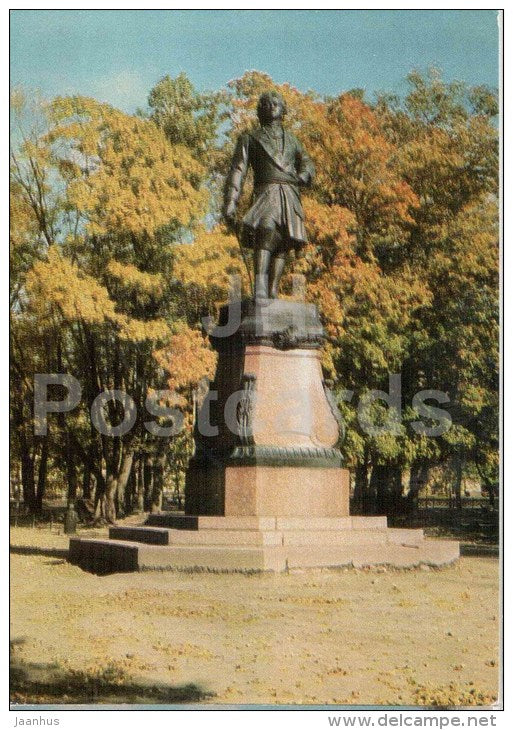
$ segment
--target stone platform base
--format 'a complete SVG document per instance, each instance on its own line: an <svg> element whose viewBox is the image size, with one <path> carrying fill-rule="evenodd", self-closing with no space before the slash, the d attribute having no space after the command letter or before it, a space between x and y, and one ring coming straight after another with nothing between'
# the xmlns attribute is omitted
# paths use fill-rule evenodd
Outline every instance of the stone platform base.
<svg viewBox="0 0 513 730"><path fill-rule="evenodd" d="M279 516L311 518L344 516L349 515L349 473L347 469L316 466L271 466L261 464L257 466L223 466L217 470L189 467L186 495L186 513L194 515L201 511L205 514L232 516Z"/></svg>
<svg viewBox="0 0 513 730"><path fill-rule="evenodd" d="M387 528L386 517L328 517L306 518L194 516L161 513L150 515L144 527L110 527L109 539L88 539L75 537L70 539L69 561L86 570L100 574L158 569L163 570L198 570L228 572L279 571L306 568L354 566L358 567L384 565L403 568L422 565L443 566L459 558L459 543L454 541L424 540L423 530Z"/></svg>

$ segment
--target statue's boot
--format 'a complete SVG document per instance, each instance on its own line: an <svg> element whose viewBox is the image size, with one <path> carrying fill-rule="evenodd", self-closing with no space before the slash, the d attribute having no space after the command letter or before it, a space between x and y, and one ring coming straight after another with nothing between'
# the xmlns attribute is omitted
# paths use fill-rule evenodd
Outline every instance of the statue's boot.
<svg viewBox="0 0 513 730"><path fill-rule="evenodd" d="M279 285L283 272L285 265L285 256L274 257L271 265L270 282L270 293L269 291L270 298L278 298Z"/></svg>
<svg viewBox="0 0 513 730"><path fill-rule="evenodd" d="M255 300L269 299L269 270L271 258L271 252L265 249L258 249L254 255L255 283Z"/></svg>

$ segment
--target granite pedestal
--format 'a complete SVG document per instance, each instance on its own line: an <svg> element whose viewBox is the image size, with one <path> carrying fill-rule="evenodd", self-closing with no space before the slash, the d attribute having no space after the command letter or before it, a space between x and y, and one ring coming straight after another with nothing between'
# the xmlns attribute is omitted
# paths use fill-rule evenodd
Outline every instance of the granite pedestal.
<svg viewBox="0 0 513 730"><path fill-rule="evenodd" d="M221 310L220 322L211 339L218 353L218 365L215 378L197 416L195 437L196 451L189 464L185 493L185 512L192 515L333 517L349 515L348 473L342 466L341 454L337 447L340 415L322 375L319 352L323 337L323 329L315 305L278 300L265 300L262 304L249 301L232 303ZM232 335L227 324L240 321L240 325Z"/></svg>
<svg viewBox="0 0 513 730"><path fill-rule="evenodd" d="M343 426L334 398L321 372L320 349L324 334L315 305L281 300L234 302L222 308L218 325L210 338L219 355L216 376L195 418L195 452L187 469L185 493L185 516L171 513L150 514L145 525L138 527L111 527L108 540L70 539L70 562L98 573L152 569L227 571L280 571L301 568L378 565L409 567L425 564L438 566L452 562L459 556L459 544L451 541L426 541L421 530L388 529L385 517L349 517L349 475L337 446Z"/></svg>

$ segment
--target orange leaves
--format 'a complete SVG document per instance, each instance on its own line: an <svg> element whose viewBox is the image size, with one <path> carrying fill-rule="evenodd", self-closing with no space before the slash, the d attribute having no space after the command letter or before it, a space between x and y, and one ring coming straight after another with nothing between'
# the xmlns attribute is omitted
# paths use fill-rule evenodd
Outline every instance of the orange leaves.
<svg viewBox="0 0 513 730"><path fill-rule="evenodd" d="M348 209L335 205L327 206L311 198L305 198L303 202L309 238L321 249L324 265L333 264L340 262L347 257L354 256L354 233L356 222L354 215Z"/></svg>
<svg viewBox="0 0 513 730"><path fill-rule="evenodd" d="M399 368L406 353L409 333L420 307L428 305L430 300L429 289L418 274L405 266L385 275L376 261L366 261L358 255L356 238L354 232L356 228L355 216L345 208L336 205L328 206L311 199L305 199L304 204L310 241L295 269L307 277L307 298L319 306L330 342L325 348L323 365L327 371L333 372L334 364L342 355L351 359L354 371L384 372L393 367Z"/></svg>
<svg viewBox="0 0 513 730"><path fill-rule="evenodd" d="M375 112L364 102L350 94L344 94L325 106L324 114L323 136L316 142L312 154L319 159L319 172L318 185L328 202L345 206L353 212L360 226L368 232L383 230L389 225L400 225L411 222L409 210L417 205L417 197L401 178L396 164L396 150L387 137Z"/></svg>
<svg viewBox="0 0 513 730"><path fill-rule="evenodd" d="M285 122L303 142L315 164L316 172L313 194L316 198L330 206L345 208L354 215L361 255L372 259L376 237L388 237L396 241L405 240L407 227L413 223L412 212L418 205L418 198L406 180L402 177L398 159L398 149L390 140L380 116L364 101L351 93L342 94L337 98L324 101L312 93L303 94L289 84L277 85L265 74L249 71L242 78L229 83L234 92L232 99L232 120L234 133L239 133L256 123L255 109L258 96L264 91L274 88L280 92L287 103L288 111Z"/></svg>

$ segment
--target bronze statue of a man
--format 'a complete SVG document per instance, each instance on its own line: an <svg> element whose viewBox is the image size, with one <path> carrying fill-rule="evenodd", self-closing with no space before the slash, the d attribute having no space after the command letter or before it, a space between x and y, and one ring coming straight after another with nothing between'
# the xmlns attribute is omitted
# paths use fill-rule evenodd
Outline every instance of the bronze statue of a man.
<svg viewBox="0 0 513 730"><path fill-rule="evenodd" d="M299 188L310 185L314 176L314 166L298 139L281 125L287 108L283 99L277 92L265 92L259 99L257 110L260 129L241 135L238 140L226 181L223 212L224 218L229 226L234 227L237 203L241 193L249 165L254 171L253 203L243 220L242 244L252 246L254 253L255 299L276 298L287 255L290 251L297 251L307 242Z"/></svg>

